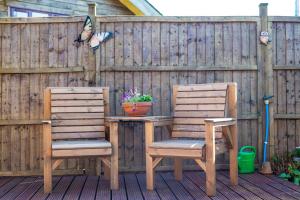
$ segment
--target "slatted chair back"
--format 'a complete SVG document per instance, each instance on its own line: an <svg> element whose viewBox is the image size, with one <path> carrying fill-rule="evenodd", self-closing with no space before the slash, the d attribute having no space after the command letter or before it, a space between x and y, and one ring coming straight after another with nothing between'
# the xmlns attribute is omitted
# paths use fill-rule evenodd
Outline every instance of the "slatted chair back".
<svg viewBox="0 0 300 200"><path fill-rule="evenodd" d="M226 117L227 109L227 93L228 83L212 83L210 84L198 84L185 86L177 85L173 87L173 112L174 118L173 122L172 137L200 138L205 138L205 129L204 118L217 118ZM222 133L220 127L216 127L216 138L222 138Z"/></svg>
<svg viewBox="0 0 300 200"><path fill-rule="evenodd" d="M52 140L79 139L86 139L105 138L105 124L104 119L105 115L109 113L109 89L105 87L86 88L84 87L53 87L45 89L45 106L50 108L50 118L52 122Z"/></svg>

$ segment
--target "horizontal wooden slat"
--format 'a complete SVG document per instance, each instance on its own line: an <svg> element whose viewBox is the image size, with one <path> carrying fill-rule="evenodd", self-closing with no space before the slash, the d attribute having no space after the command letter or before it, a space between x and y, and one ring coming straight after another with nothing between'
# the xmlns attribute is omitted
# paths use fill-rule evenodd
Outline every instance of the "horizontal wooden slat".
<svg viewBox="0 0 300 200"><path fill-rule="evenodd" d="M274 114L274 118L277 119L300 119L300 113L297 113L293 114Z"/></svg>
<svg viewBox="0 0 300 200"><path fill-rule="evenodd" d="M54 113L72 113L77 112L75 113L86 112L104 112L104 107L102 106L98 106L96 107L51 107L51 112Z"/></svg>
<svg viewBox="0 0 300 200"><path fill-rule="evenodd" d="M248 17L242 16L193 16L187 17L167 16L138 16L140 17L132 16L97 16L96 19L97 22L200 22L198 21L205 22L256 22L261 18L254 16L246 16Z"/></svg>
<svg viewBox="0 0 300 200"><path fill-rule="evenodd" d="M98 156L103 155L101 156L107 155L111 155L112 150L110 149L112 148L104 148L102 149L80 149L62 150L53 150L52 152L52 156L55 157L73 157L90 156Z"/></svg>
<svg viewBox="0 0 300 200"><path fill-rule="evenodd" d="M83 93L81 94L87 93L87 94L91 93L95 94L94 93L98 94L99 93L103 93L103 89L99 87L68 87L60 87L56 88L51 88L51 93L54 94L74 94Z"/></svg>
<svg viewBox="0 0 300 200"><path fill-rule="evenodd" d="M192 150L188 149L176 149L172 148L168 149L164 148L149 148L148 153L151 155L159 157L162 156L175 157L182 156L180 157L191 158L198 158L202 157L202 150L198 149Z"/></svg>
<svg viewBox="0 0 300 200"><path fill-rule="evenodd" d="M284 66L275 65L277 66L273 66L273 70L300 70L300 65L296 65L292 66L288 65L282 65Z"/></svg>
<svg viewBox="0 0 300 200"><path fill-rule="evenodd" d="M72 119L74 120L53 120L52 122L52 126L60 126L77 125L104 125L104 119L78 119L80 120L76 119Z"/></svg>
<svg viewBox="0 0 300 200"><path fill-rule="evenodd" d="M185 71L234 71L255 71L258 69L257 65L228 65L224 66L224 65L220 66L216 66L216 65L212 66L208 65L202 65L204 66L199 65L191 66L192 65L186 66L163 66L159 65L161 66L146 66L148 67L142 66L101 66L100 71L103 72L127 72L138 71L143 72L158 71L162 71L166 72L171 71L178 71L176 72Z"/></svg>
<svg viewBox="0 0 300 200"><path fill-rule="evenodd" d="M224 97L221 97L217 98L177 98L176 100L176 104L210 104L225 103L225 99Z"/></svg>
<svg viewBox="0 0 300 200"><path fill-rule="evenodd" d="M173 131L205 131L205 129L204 125L182 125L174 124L173 127Z"/></svg>
<svg viewBox="0 0 300 200"><path fill-rule="evenodd" d="M193 125L199 124L197 125L201 124L204 124L204 120L207 118L174 118L173 123L174 124L195 124Z"/></svg>
<svg viewBox="0 0 300 200"><path fill-rule="evenodd" d="M298 16L268 16L268 21L275 22L300 22L300 20Z"/></svg>
<svg viewBox="0 0 300 200"><path fill-rule="evenodd" d="M104 113L55 113L51 115L51 119L100 119L104 118Z"/></svg>
<svg viewBox="0 0 300 200"><path fill-rule="evenodd" d="M205 131L190 132L178 131L172 131L172 137L180 137L195 138L205 138L206 133L205 132ZM220 131L216 131L215 136L217 138L222 138L222 132Z"/></svg>
<svg viewBox="0 0 300 200"><path fill-rule="evenodd" d="M59 67L42 67L40 68L0 68L0 74L36 74L61 73L66 73L83 72L85 68L81 67L73 67L65 68Z"/></svg>
<svg viewBox="0 0 300 200"><path fill-rule="evenodd" d="M12 17L2 18L0 20L0 24L4 24L9 23L7 24L15 23L19 23L17 24L24 23L40 23L44 24L49 23L65 23L78 22L82 22L84 21L86 17L84 16L74 16L70 17L64 16L57 16L55 17L47 17L21 18L10 18Z"/></svg>
<svg viewBox="0 0 300 200"><path fill-rule="evenodd" d="M87 138L85 139L96 138L101 138L105 137L105 132L78 132L76 133L54 133L52 134L52 138L53 140L68 139L82 139Z"/></svg>
<svg viewBox="0 0 300 200"><path fill-rule="evenodd" d="M30 120L18 119L12 119L10 120L0 120L0 126L6 126L23 125L40 125L44 124L43 121L45 120L41 119L34 119Z"/></svg>
<svg viewBox="0 0 300 200"><path fill-rule="evenodd" d="M197 104L193 104L191 105L176 105L175 110L176 111L183 111L181 110L190 111L205 111L210 110L214 111L219 110L224 110L225 108L225 104L213 104L201 105Z"/></svg>
<svg viewBox="0 0 300 200"><path fill-rule="evenodd" d="M178 89L178 92L183 91L209 91L214 90L212 91L217 90L226 90L228 84L224 83L216 83L212 84L201 84L193 85L189 85L183 86L185 85L179 85L177 89Z"/></svg>
<svg viewBox="0 0 300 200"><path fill-rule="evenodd" d="M54 100L56 101L51 101L51 106L67 106L65 107L72 106L91 106L95 105L96 106L100 106L104 105L104 101L102 100Z"/></svg>
<svg viewBox="0 0 300 200"><path fill-rule="evenodd" d="M52 94L51 97L52 100L80 100L84 99L89 100L93 99L95 99L93 100L98 99L102 100L103 98L103 94Z"/></svg>
<svg viewBox="0 0 300 200"><path fill-rule="evenodd" d="M105 131L105 126L71 126L65 127L61 126L63 127L52 127L52 131L53 133L62 132L94 132L98 131L102 132Z"/></svg>
<svg viewBox="0 0 300 200"><path fill-rule="evenodd" d="M177 93L177 97L225 97L226 95L226 91L186 91L184 92L179 92Z"/></svg>
<svg viewBox="0 0 300 200"><path fill-rule="evenodd" d="M203 112L195 111L177 111L174 113L174 117L189 117L187 118L198 117L202 118L211 117L224 117L224 111L207 111Z"/></svg>

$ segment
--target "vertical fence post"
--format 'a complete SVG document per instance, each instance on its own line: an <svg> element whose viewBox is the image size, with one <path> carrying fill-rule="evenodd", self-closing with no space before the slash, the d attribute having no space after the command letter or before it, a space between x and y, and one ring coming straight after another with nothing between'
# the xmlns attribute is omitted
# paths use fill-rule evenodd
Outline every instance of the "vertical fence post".
<svg viewBox="0 0 300 200"><path fill-rule="evenodd" d="M261 51L261 55L260 61L263 68L263 70L259 73L263 73L263 81L260 83L264 85L263 90L263 95L268 96L274 95L273 94L273 76L272 55L272 43L270 43L267 45L260 44ZM264 31L268 32L270 37L272 34L272 23L268 21L268 4L266 3L261 3L259 6L259 10L260 20L261 24L260 31ZM270 121L269 128L270 126L269 133L269 155L271 158L274 154L274 115L273 101L270 101L269 108L269 123ZM266 115L263 104L263 96L259 96L259 101L260 101L262 105L261 107L263 115L262 114L263 118ZM262 134L266 133L265 132L265 126L264 126ZM263 125L265 125L265 121L263 119ZM262 85L258 85L259 88ZM262 143L258 145L263 145Z"/></svg>
<svg viewBox="0 0 300 200"><path fill-rule="evenodd" d="M93 19L91 20L95 20L96 12L96 3L88 3L88 15ZM94 21L93 22L94 24Z"/></svg>
<svg viewBox="0 0 300 200"><path fill-rule="evenodd" d="M96 75L96 61L97 59L95 54L90 51L89 54L89 65L93 65L89 67L85 73L88 80L88 85L93 86L95 86L95 82L97 78ZM95 34L97 30L96 18L97 12L97 4L95 3L88 3L88 14L92 21L93 26L92 29ZM95 164L96 170L95 168L96 175L100 176L101 174L101 160L100 158L96 158L95 160L96 162L96 166ZM97 82L96 83L97 85Z"/></svg>

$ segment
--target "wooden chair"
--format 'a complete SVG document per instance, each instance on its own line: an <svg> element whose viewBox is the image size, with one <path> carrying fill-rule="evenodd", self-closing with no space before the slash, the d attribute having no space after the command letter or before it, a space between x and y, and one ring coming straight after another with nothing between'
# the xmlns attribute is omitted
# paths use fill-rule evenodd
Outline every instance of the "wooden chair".
<svg viewBox="0 0 300 200"><path fill-rule="evenodd" d="M172 124L169 124L172 138L168 140L154 142L152 134L146 137L146 167L147 189L152 191L154 187L154 169L163 157L174 157L174 171L175 179L180 180L182 177L182 158L194 159L197 164L206 172L206 192L208 196L214 196L216 192L216 169L215 164L216 154L223 153L228 149L230 154L230 174L231 184L238 185L237 154L238 143L237 136L237 125L236 121L237 113L237 88L236 83L214 83L212 84L202 84L182 86L173 86L173 117Z"/></svg>
<svg viewBox="0 0 300 200"><path fill-rule="evenodd" d="M105 122L104 118L109 112L109 88L103 87L55 87L51 88L46 88L44 92L44 117L45 119L43 127L44 183L44 192L48 193L52 191L52 170L56 169L62 162L64 158L95 156L101 159L105 166L104 171L106 177L110 176L111 184L111 189L118 189L118 135L110 135L110 142L105 139Z"/></svg>

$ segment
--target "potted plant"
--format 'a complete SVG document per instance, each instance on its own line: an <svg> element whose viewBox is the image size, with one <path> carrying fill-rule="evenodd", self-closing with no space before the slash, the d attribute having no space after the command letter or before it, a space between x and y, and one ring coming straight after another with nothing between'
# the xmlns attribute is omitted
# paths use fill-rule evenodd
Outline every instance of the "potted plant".
<svg viewBox="0 0 300 200"><path fill-rule="evenodd" d="M137 89L131 89L131 90L124 92L124 94L122 96L122 106L125 112L128 116L136 117L141 116L146 116L146 115L149 111L152 105L152 101L153 99L151 95L143 94L143 95L139 93Z"/></svg>

